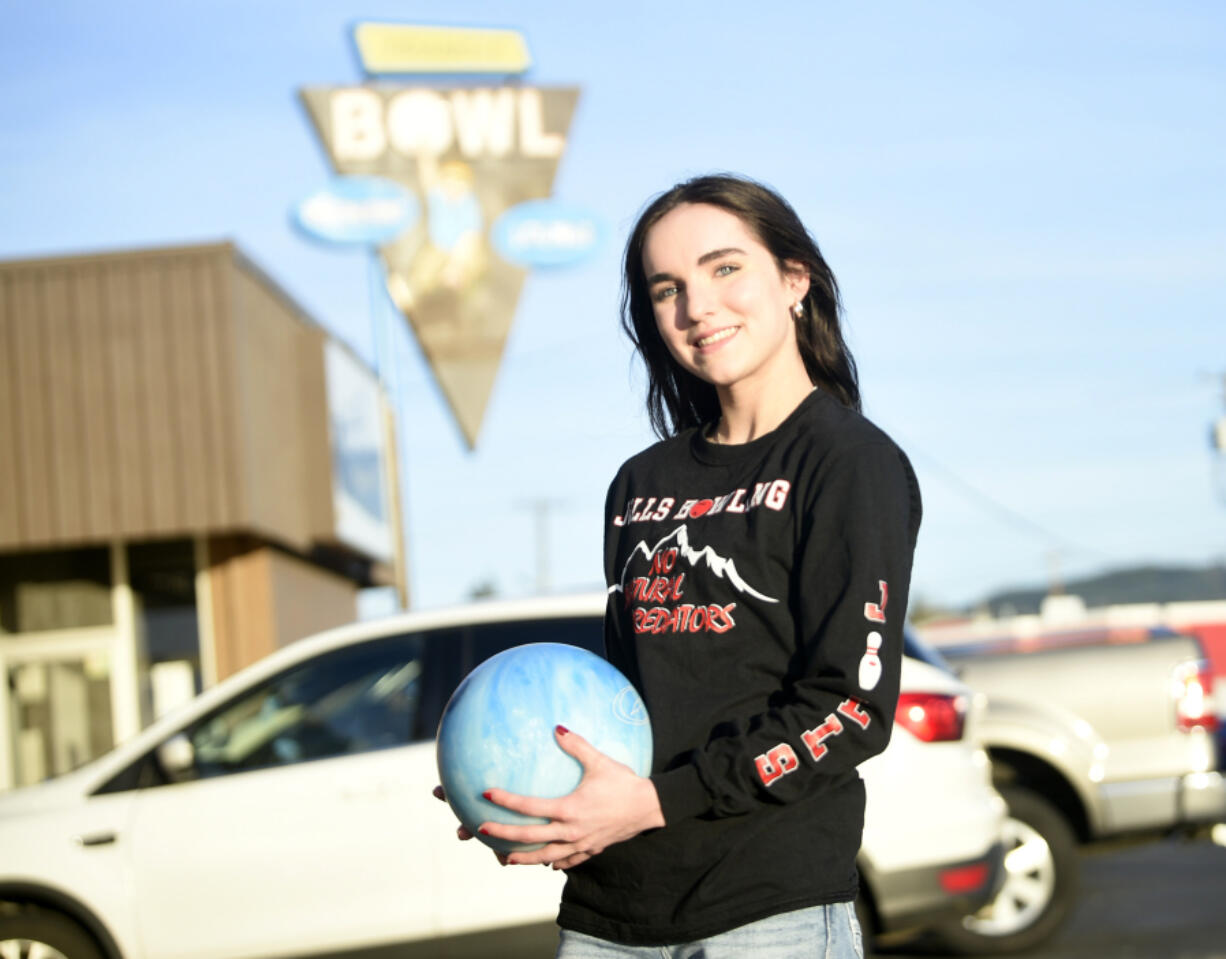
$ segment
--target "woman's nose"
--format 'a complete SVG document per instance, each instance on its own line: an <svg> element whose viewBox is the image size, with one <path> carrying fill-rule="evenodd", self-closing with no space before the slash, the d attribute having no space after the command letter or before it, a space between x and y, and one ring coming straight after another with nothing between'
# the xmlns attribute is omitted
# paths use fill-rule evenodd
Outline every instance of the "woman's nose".
<svg viewBox="0 0 1226 959"><path fill-rule="evenodd" d="M715 312L715 300L711 290L699 284L692 284L686 287L685 296L685 308L687 315L693 323L711 315Z"/></svg>

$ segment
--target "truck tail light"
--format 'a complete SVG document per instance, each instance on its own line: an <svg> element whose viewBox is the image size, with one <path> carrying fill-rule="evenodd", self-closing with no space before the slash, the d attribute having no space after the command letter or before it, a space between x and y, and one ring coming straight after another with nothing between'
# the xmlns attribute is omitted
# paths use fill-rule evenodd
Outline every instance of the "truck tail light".
<svg viewBox="0 0 1226 959"><path fill-rule="evenodd" d="M971 893L983 887L989 878L991 871L988 862L978 862L972 864L949 868L941 871L939 875L939 884L944 891L952 895Z"/></svg>
<svg viewBox="0 0 1226 959"><path fill-rule="evenodd" d="M900 694L895 716L895 721L921 740L927 742L954 741L962 739L968 702L966 696L932 693L904 692Z"/></svg>
<svg viewBox="0 0 1226 959"><path fill-rule="evenodd" d="M1175 669L1172 685L1172 693L1174 698L1177 728L1185 732L1200 728L1212 733L1218 729L1218 720L1214 712L1213 701L1213 675L1207 660L1192 660L1181 664Z"/></svg>

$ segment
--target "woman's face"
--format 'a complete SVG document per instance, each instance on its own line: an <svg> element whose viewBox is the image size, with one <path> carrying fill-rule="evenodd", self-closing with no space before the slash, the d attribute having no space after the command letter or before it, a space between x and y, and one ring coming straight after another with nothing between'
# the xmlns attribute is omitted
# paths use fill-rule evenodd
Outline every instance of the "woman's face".
<svg viewBox="0 0 1226 959"><path fill-rule="evenodd" d="M659 332L673 357L685 369L721 389L756 383L768 386L778 374L794 374L797 363L803 371L791 313L792 306L808 292L808 276L802 269L781 273L772 254L735 214L709 204L686 204L674 208L649 229L644 243L643 264Z"/></svg>

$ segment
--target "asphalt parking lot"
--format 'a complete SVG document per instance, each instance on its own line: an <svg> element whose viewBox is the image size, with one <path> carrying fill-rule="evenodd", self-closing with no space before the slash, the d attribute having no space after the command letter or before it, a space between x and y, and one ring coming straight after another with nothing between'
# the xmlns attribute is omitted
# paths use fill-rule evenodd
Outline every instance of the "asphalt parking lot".
<svg viewBox="0 0 1226 959"><path fill-rule="evenodd" d="M1043 948L1019 955L1019 959L1226 959L1226 849L1207 841L1170 840L1083 854L1080 894L1072 917L1060 933ZM396 951L396 959L484 959L490 955L490 943L486 937L461 937L444 942L421 943L421 951ZM498 956L551 957L557 932L550 925L518 930L499 941ZM885 959L936 959L949 955L931 942L923 941L880 950L874 954Z"/></svg>
<svg viewBox="0 0 1226 959"><path fill-rule="evenodd" d="M1046 947L1023 955L1034 959L1226 959L1226 849L1206 841L1172 840L1083 855L1080 897L1069 923ZM943 953L923 943L880 952L895 959L930 959Z"/></svg>

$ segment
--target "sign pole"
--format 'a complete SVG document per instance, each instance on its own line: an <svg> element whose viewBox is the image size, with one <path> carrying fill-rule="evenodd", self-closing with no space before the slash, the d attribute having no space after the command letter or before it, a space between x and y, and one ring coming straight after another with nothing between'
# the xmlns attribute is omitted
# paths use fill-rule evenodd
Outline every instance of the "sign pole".
<svg viewBox="0 0 1226 959"><path fill-rule="evenodd" d="M383 392L383 424L385 445L388 452L385 467L385 480L388 490L389 519L393 535L393 576L398 609L404 611L410 608L410 594L408 582L408 560L400 479L400 450L398 425L401 411L400 380L390 325L386 320L386 289L378 252L373 246L368 252L369 301L376 378Z"/></svg>

